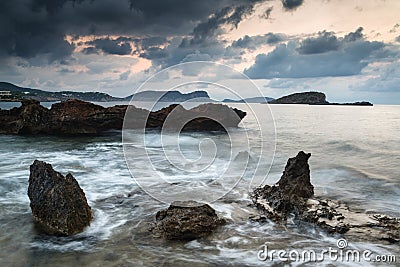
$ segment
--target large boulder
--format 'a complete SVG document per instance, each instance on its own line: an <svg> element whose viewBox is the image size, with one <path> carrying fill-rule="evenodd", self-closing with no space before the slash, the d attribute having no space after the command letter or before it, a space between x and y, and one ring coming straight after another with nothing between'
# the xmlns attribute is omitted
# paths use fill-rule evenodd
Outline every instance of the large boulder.
<svg viewBox="0 0 400 267"><path fill-rule="evenodd" d="M53 169L51 165L41 161L35 160L30 167L30 172L28 194L33 217L40 229L48 234L55 235L72 235L81 232L86 226L90 225L93 215L90 207L87 202L85 195L75 179L69 172L65 177Z"/></svg>
<svg viewBox="0 0 400 267"><path fill-rule="evenodd" d="M175 202L170 205L168 209L157 212L155 226L152 232L166 239L173 240L190 240L208 236L219 226L225 224L226 220L219 218L214 209L207 204L202 204L194 202Z"/></svg>

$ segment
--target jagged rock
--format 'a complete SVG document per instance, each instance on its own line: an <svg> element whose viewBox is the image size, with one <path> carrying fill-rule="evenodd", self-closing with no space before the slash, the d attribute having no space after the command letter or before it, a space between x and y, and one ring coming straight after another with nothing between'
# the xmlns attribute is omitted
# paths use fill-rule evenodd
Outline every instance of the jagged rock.
<svg viewBox="0 0 400 267"><path fill-rule="evenodd" d="M85 227L89 225L93 217L91 209L87 202L85 195L75 178L70 174L64 176L54 170L51 165L41 161L35 160L30 167L30 172L28 194L33 217L41 230L48 234L55 235L72 235L81 232Z"/></svg>
<svg viewBox="0 0 400 267"><path fill-rule="evenodd" d="M258 188L251 194L252 199L256 206L265 211L275 221L280 221L286 218L289 213L301 214L306 205L306 200L314 194L313 186L310 181L310 171L308 163L308 160L311 155L310 153L306 154L301 150L295 158L289 158L283 174L277 184L272 186L266 185L264 187Z"/></svg>
<svg viewBox="0 0 400 267"><path fill-rule="evenodd" d="M337 201L313 198L307 201L307 208L299 217L299 219L315 224L329 233L337 233L341 234L348 239L370 241L386 241L390 243L400 243L400 219L380 214L367 214L353 211L346 205Z"/></svg>
<svg viewBox="0 0 400 267"><path fill-rule="evenodd" d="M213 209L207 204L202 204L194 202L175 202L170 205L168 209L157 212L155 225L152 230L154 234L170 240L190 240L208 236L219 226L225 224L225 219L219 218L214 209Z"/></svg>
<svg viewBox="0 0 400 267"><path fill-rule="evenodd" d="M255 221L263 222L269 219L279 223L286 223L288 215L294 216L295 220L311 223L323 229L332 234L336 233L341 234L350 239L373 241L386 241L392 243L396 243L400 242L400 219L378 214L367 214L353 211L346 205L340 202L314 197L313 186L310 181L310 173L308 160L311 155L300 151L296 157L289 159L284 172L281 178L276 185L270 186L268 185L255 189L251 196L253 202L255 206L262 214L249 218Z"/></svg>
<svg viewBox="0 0 400 267"><path fill-rule="evenodd" d="M23 100L21 107L10 109L12 110L0 110L0 134L58 134L73 135L88 134L95 135L110 130L121 130L123 126L132 129L155 128L162 128L167 117L173 113L171 123L166 127L173 130L200 131L219 131L224 130L224 127L237 127L241 120L247 113L236 109L232 109L224 105L218 104L204 104L189 110L184 109L181 105L175 104L161 110L153 112L132 106L122 105L107 108L91 103L75 99L71 99L54 104L50 109L44 108L37 100ZM129 120L124 122L125 113L129 114Z"/></svg>

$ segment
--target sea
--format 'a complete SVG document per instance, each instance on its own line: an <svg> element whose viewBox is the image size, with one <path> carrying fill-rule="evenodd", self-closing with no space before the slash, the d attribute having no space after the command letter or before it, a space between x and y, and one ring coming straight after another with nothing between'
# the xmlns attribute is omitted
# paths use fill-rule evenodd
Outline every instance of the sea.
<svg viewBox="0 0 400 267"><path fill-rule="evenodd" d="M229 103L228 105L248 112L239 128L229 129L228 133L209 132L199 133L165 133L158 131L140 132L131 131L123 135L119 130L98 136L74 137L0 135L0 266L240 266L400 266L400 246L356 240L346 240L347 250L370 251L372 255L395 256L397 262L375 262L362 259L346 261L325 255L322 262L309 262L296 258L260 258L260 251L267 246L269 250L282 250L293 256L311 250L319 253L324 250L337 249L340 236L331 235L311 225L297 223L291 220L285 225L278 225L271 222L255 222L248 219L255 213L248 193L257 186L277 183L288 160L300 151L313 154L310 159L311 179L317 196L342 201L360 213L380 213L400 217L400 106L376 105L372 107L346 106L280 105ZM37 231L33 222L27 193L30 164L36 159L46 161L65 176L69 171L80 184L94 213L94 220L82 233L68 237L48 236ZM191 198L207 202L228 222L209 237L188 241L167 241L156 237L148 230L157 212L170 206L171 195L179 199ZM0 103L0 108L11 108L18 103ZM167 192L165 184L182 185ZM98 103L108 107L117 103ZM145 102L134 105L146 107ZM52 103L43 103L46 107Z"/></svg>

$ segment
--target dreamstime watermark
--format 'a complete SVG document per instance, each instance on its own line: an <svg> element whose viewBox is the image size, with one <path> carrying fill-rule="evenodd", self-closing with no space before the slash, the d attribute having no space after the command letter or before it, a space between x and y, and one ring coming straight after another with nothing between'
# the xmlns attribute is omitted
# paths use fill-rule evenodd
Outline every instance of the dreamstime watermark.
<svg viewBox="0 0 400 267"><path fill-rule="evenodd" d="M364 250L352 249L348 249L348 243L346 239L339 239L336 244L336 247L329 247L318 251L313 249L299 250L294 249L290 250L278 250L270 249L267 245L263 245L258 252L257 255L258 260L271 262L275 261L284 262L321 262L325 261L342 262L362 262L385 263L395 263L397 259L396 255L379 255L368 249Z"/></svg>

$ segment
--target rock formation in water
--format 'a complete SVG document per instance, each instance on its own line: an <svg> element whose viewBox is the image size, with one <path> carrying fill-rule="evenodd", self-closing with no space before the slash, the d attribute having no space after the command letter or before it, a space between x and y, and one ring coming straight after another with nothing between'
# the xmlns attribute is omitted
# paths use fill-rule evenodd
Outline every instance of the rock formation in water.
<svg viewBox="0 0 400 267"><path fill-rule="evenodd" d="M268 101L268 103L273 104L297 104L320 105L342 105L363 106L373 106L373 104L365 101L349 103L331 103L326 100L326 96L324 93L320 92L316 92L310 91L312 92L305 92L295 93L272 100Z"/></svg>
<svg viewBox="0 0 400 267"><path fill-rule="evenodd" d="M52 235L72 235L81 232L86 226L90 225L93 215L90 207L87 203L86 196L75 179L69 172L65 177L53 169L51 165L41 161L35 160L30 167L30 172L28 194L33 217L40 229L46 233Z"/></svg>
<svg viewBox="0 0 400 267"><path fill-rule="evenodd" d="M288 216L292 216L298 221L302 221L314 224L325 230L329 233L338 233L343 235L348 238L353 238L359 240L383 240L392 243L400 242L400 219L378 214L367 214L353 211L346 205L341 202L318 198L314 196L313 186L310 181L310 173L308 160L311 155L300 151L296 157L289 159L282 176L276 185L270 186L268 185L255 189L251 195L252 200L256 208L261 211L261 215L251 219L261 221L269 219L279 223L286 223Z"/></svg>
<svg viewBox="0 0 400 267"><path fill-rule="evenodd" d="M268 103L275 104L328 104L325 93L319 92L303 92L301 93L296 93L285 96L282 97L274 100L272 100Z"/></svg>
<svg viewBox="0 0 400 267"><path fill-rule="evenodd" d="M168 208L168 209L157 212L155 225L152 230L154 234L158 235L166 239L173 240L191 240L208 236L219 226L225 224L225 219L219 218L214 209L213 209L207 204L201 204L193 202L173 202Z"/></svg>
<svg viewBox="0 0 400 267"><path fill-rule="evenodd" d="M269 217L275 221L279 221L286 219L287 215L293 212L296 214L300 214L305 208L306 200L314 195L313 186L310 181L310 171L308 163L308 160L311 154L307 154L302 151L300 151L296 157L289 159L282 176L276 185L271 186L267 185L264 186L255 190L252 195L253 201L257 207L261 208L267 213Z"/></svg>
<svg viewBox="0 0 400 267"><path fill-rule="evenodd" d="M99 134L105 131L112 130L121 130L123 125L127 128L139 129L144 128L162 128L166 119L173 113L172 119L168 125L169 129L175 130L200 131L219 131L224 130L224 127L237 127L241 120L246 116L246 112L241 111L237 109L232 109L224 105L218 104L204 104L189 110L184 109L181 105L173 105L158 111L153 112L132 106L120 105L106 108L95 104L75 99L73 99L57 103L52 105L51 109L44 108L37 100L23 100L21 107L8 110L0 110L0 134L39 134L60 135ZM124 123L125 113L129 114L129 119Z"/></svg>

